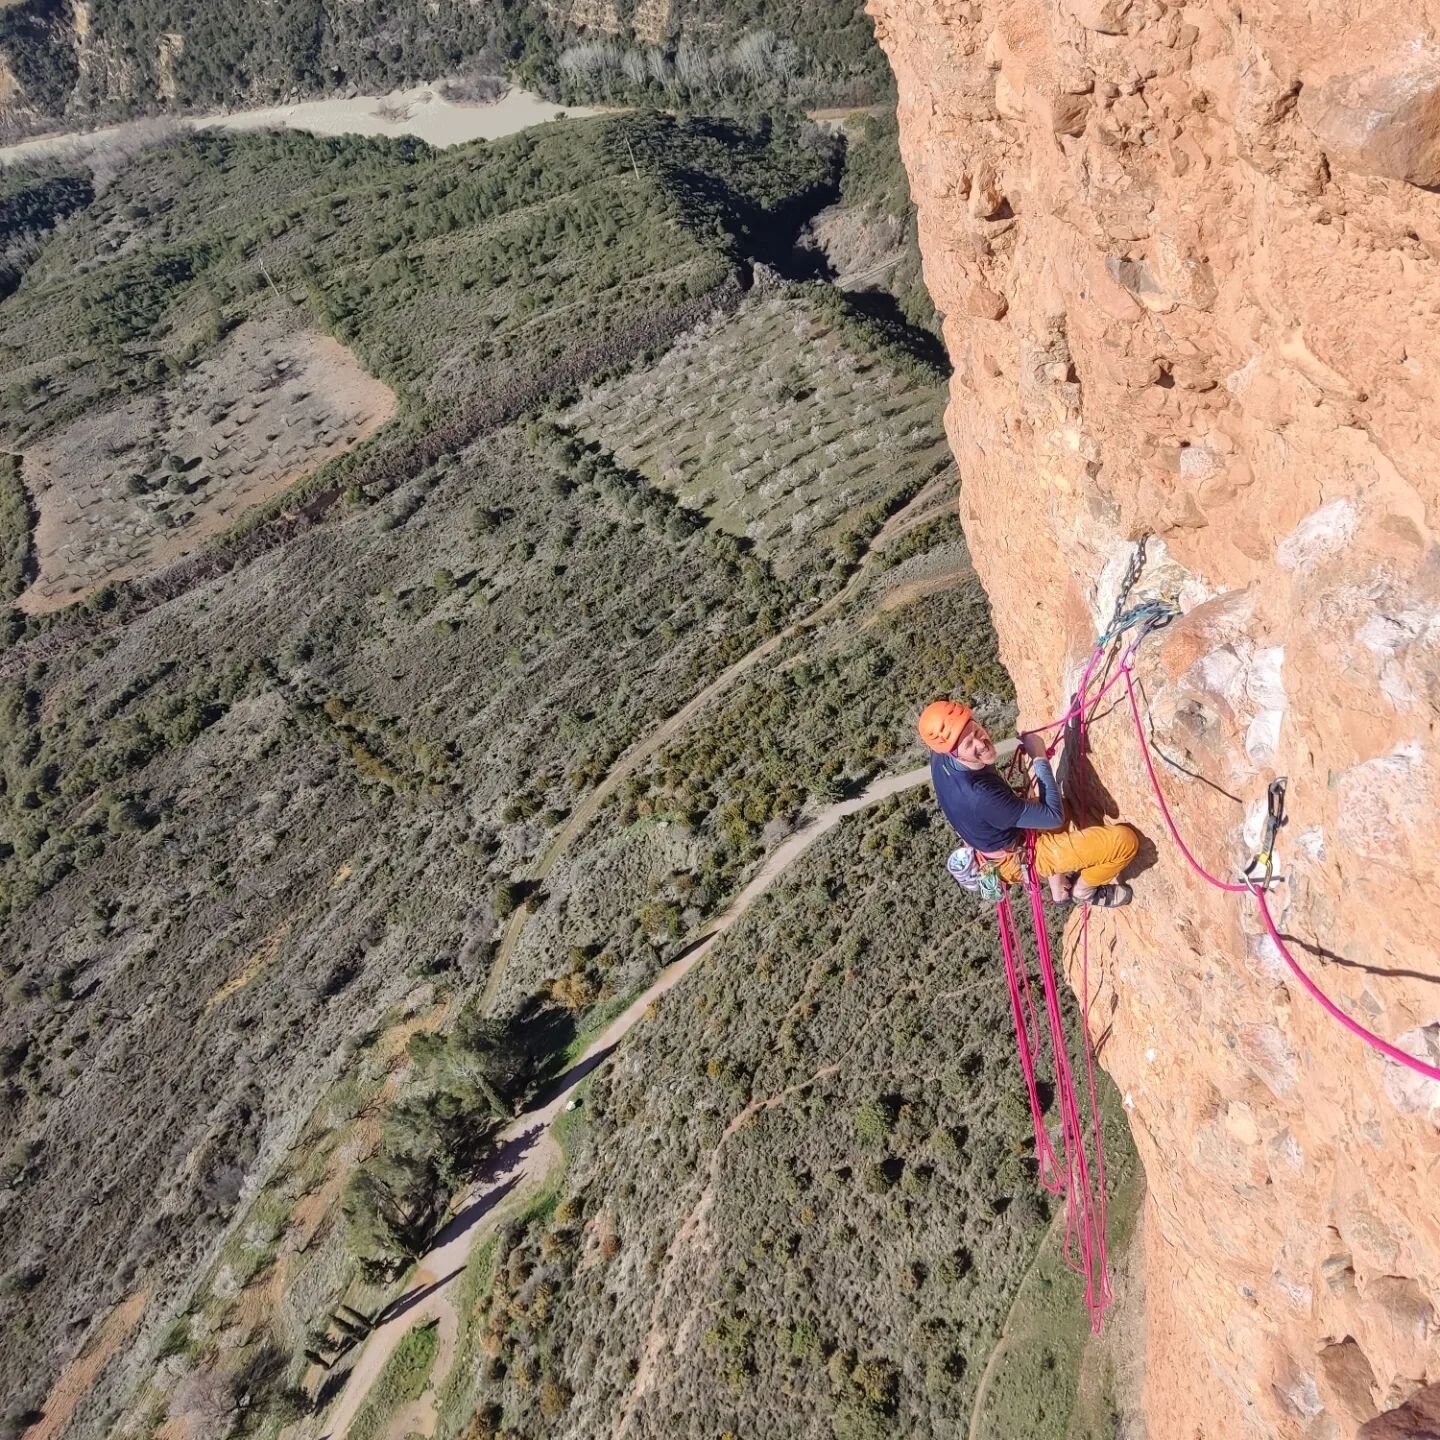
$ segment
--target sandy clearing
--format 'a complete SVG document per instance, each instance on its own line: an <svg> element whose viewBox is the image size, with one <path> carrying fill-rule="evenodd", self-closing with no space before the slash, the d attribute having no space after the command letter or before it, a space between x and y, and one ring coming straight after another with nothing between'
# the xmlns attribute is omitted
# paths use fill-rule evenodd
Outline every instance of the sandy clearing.
<svg viewBox="0 0 1440 1440"><path fill-rule="evenodd" d="M480 104L454 102L443 97L439 81L381 95L329 98L286 105L174 118L173 123L186 130L217 129L248 131L267 129L299 130L320 135L415 136L441 149L479 139L497 139L561 117L585 118L607 112L591 108L557 106L526 90L513 88L495 102ZM0 165L53 157L79 159L92 152L154 133L156 117L148 118L83 133L54 133L0 147Z"/></svg>
<svg viewBox="0 0 1440 1440"><path fill-rule="evenodd" d="M22 477L38 514L33 541L39 573L16 603L27 614L46 614L81 600L107 583L160 571L233 525L245 510L274 498L324 464L361 444L391 419L399 403L396 395L335 338L313 331L277 332L258 321L243 324L206 359L158 393L134 396L114 406L83 414L22 456ZM171 494L151 453L170 451L198 477L196 493ZM143 473L145 493L131 494L124 472ZM284 367L282 378L266 381L264 366Z"/></svg>
<svg viewBox="0 0 1440 1440"><path fill-rule="evenodd" d="M867 628L873 625L881 615L889 611L902 607L922 598L954 588L975 576L973 569L967 564L962 568L922 579L893 588L879 597L874 610L864 623Z"/></svg>
<svg viewBox="0 0 1440 1440"><path fill-rule="evenodd" d="M776 848L724 913L587 1047L581 1056L536 1107L514 1121L497 1136L496 1149L481 1178L458 1199L452 1221L441 1231L440 1242L419 1263L416 1285L388 1307L393 1314L370 1333L327 1422L324 1434L331 1440L343 1440L375 1380L405 1333L415 1324L453 1312L450 1285L465 1267L472 1245L493 1228L504 1201L526 1189L538 1188L563 1159L558 1146L548 1132L571 1092L644 1016L652 1004L679 983L793 863L826 833L852 814L929 781L928 766L876 781L861 794L830 806ZM437 1365L429 1404L446 1378Z"/></svg>
<svg viewBox="0 0 1440 1440"><path fill-rule="evenodd" d="M136 1292L112 1308L76 1357L66 1365L45 1400L42 1419L25 1433L28 1440L56 1440L66 1427L76 1408L107 1363L140 1319L148 1298L147 1291Z"/></svg>
<svg viewBox="0 0 1440 1440"><path fill-rule="evenodd" d="M291 927L291 921L286 920L267 936L236 973L220 986L207 1001L203 1013L207 1016L220 1004L247 986L274 960Z"/></svg>

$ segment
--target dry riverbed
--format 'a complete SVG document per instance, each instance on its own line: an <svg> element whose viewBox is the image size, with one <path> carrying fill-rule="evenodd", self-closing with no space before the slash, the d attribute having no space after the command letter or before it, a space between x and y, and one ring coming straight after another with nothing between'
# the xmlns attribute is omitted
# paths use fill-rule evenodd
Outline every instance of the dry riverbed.
<svg viewBox="0 0 1440 1440"><path fill-rule="evenodd" d="M438 82L378 96L336 97L263 108L160 120L148 118L79 134L48 134L0 148L0 164L55 158L80 160L95 152L144 140L160 126L171 124L190 130L213 128L233 130L292 129L323 135L416 136L439 149L479 139L496 139L563 116L582 118L602 112L581 108L564 109L522 89L511 88L500 99L483 104L447 100Z"/></svg>

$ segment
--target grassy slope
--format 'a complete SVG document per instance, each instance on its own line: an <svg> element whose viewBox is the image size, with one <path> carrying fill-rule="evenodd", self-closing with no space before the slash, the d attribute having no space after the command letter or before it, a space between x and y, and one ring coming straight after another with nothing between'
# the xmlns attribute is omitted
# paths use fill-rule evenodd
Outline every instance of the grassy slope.
<svg viewBox="0 0 1440 1440"><path fill-rule="evenodd" d="M1023 1435L1029 1440L1116 1440L1118 1411L1107 1360L1101 1355L1099 1383L1087 1390L1080 1382L1092 1341L1080 1283L1064 1262L1062 1221L1044 1240L1005 1320L1003 1348L995 1354L981 1409L969 1432L974 1440L1006 1440ZM1118 1111L1112 1110L1107 1138L1110 1142L1108 1158L1120 1166L1111 1176L1113 1188L1109 1235L1112 1270L1124 1266L1143 1198L1143 1173L1129 1146Z"/></svg>
<svg viewBox="0 0 1440 1440"><path fill-rule="evenodd" d="M349 1440L384 1440L391 1420L407 1403L419 1397L429 1383L438 1345L436 1330L433 1324L414 1328L402 1339L373 1386L370 1396L348 1431Z"/></svg>

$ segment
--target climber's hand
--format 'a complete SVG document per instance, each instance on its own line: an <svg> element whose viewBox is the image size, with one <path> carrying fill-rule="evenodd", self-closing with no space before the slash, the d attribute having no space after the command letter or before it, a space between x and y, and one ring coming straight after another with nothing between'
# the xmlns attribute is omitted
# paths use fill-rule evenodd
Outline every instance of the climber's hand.
<svg viewBox="0 0 1440 1440"><path fill-rule="evenodd" d="M1027 733L1021 735L1021 745L1026 755L1034 759L1047 757L1047 750L1042 736L1037 733Z"/></svg>

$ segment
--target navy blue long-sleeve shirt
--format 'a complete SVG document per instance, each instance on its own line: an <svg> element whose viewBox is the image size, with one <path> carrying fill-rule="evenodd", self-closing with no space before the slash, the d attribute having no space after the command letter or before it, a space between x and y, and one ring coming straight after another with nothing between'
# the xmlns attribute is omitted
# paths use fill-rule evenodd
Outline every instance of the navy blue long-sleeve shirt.
<svg viewBox="0 0 1440 1440"><path fill-rule="evenodd" d="M993 765L971 771L949 756L932 753L930 764L932 783L938 804L952 827L967 844L987 854L1018 849L1023 842L1022 830L1058 830L1065 822L1060 790L1048 759L1032 758L1032 772L1039 786L1040 799L1028 802L1012 790Z"/></svg>

